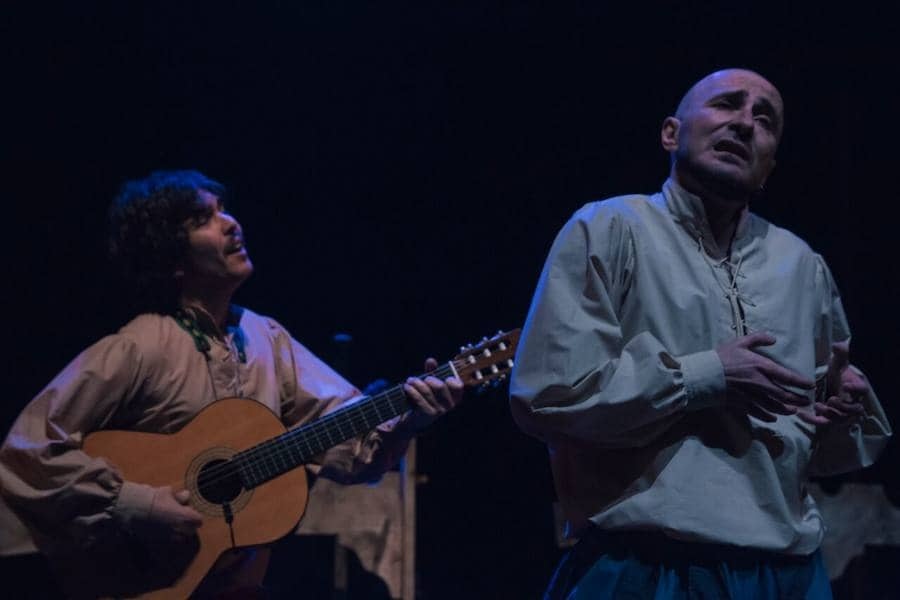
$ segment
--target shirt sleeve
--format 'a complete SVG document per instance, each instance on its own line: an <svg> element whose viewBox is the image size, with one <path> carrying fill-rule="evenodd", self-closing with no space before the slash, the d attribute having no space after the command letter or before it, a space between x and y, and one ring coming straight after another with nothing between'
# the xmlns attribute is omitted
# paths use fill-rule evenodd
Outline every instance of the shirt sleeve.
<svg viewBox="0 0 900 600"><path fill-rule="evenodd" d="M153 491L149 486L123 482L121 475L103 459L91 457L81 451L83 439L90 432L102 428L113 419L119 406L133 396L141 381L141 356L134 342L121 335L112 335L101 340L81 353L42 391L21 412L0 449L0 487L5 500L28 525L34 534L59 540L66 539L85 546L89 545L116 523L127 527L132 519L148 514Z"/></svg>
<svg viewBox="0 0 900 600"><path fill-rule="evenodd" d="M871 384L868 392L862 402L866 412L860 417L818 428L809 473L814 476L828 476L848 472L871 465L885 447L892 433L891 427ZM816 341L816 363L817 401L824 401L826 394L826 375L832 352L831 345L838 342L849 342L851 337L847 320L838 289L829 269L821 256L817 256L816 284L822 298L819 331ZM853 369L869 383L864 374L856 367L851 365Z"/></svg>
<svg viewBox="0 0 900 600"><path fill-rule="evenodd" d="M289 379L281 385L286 400L282 402L282 420L291 428L309 423L337 409L364 398L360 391L332 369L303 345L295 340L279 325L273 322L276 331L276 345L283 349L278 354L287 363L278 369ZM395 465L405 453L412 436L405 433L402 416L386 422L366 434L352 438L329 449L306 466L314 474L345 484L375 481Z"/></svg>
<svg viewBox="0 0 900 600"><path fill-rule="evenodd" d="M636 264L635 241L631 228L616 214L604 214L595 203L579 211L558 234L543 269L518 348L510 389L512 415L524 431L552 443L556 438L572 438L604 447L634 447L648 444L687 412L717 405L725 394L724 370L714 349L675 357L647 330L625 339L617 312L625 299Z"/></svg>

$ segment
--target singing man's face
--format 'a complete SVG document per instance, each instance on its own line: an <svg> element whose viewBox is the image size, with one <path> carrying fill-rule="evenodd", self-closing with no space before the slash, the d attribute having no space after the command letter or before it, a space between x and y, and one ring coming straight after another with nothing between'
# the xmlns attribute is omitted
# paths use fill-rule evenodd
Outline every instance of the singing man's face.
<svg viewBox="0 0 900 600"><path fill-rule="evenodd" d="M187 254L180 270L185 284L195 289L202 287L218 290L226 289L232 291L252 274L253 266L246 249L241 227L235 218L226 211L219 197L202 189L197 191L201 210L197 217L188 220L185 224L189 245Z"/></svg>
<svg viewBox="0 0 900 600"><path fill-rule="evenodd" d="M716 190L732 190L739 195L755 193L762 187L775 165L775 155L783 128L783 102L779 92L773 85L756 73L742 70L730 70L715 73L700 81L685 97L675 118L677 125L676 146L672 148L675 172L679 179L685 179Z"/></svg>

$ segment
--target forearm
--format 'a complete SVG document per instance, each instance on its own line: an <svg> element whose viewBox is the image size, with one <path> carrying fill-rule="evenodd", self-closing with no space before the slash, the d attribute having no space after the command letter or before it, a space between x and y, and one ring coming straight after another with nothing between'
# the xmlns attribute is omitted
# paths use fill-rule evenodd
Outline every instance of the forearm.
<svg viewBox="0 0 900 600"><path fill-rule="evenodd" d="M344 484L362 483L375 481L397 465L406 452L410 442L417 432L408 425L408 419L398 417L381 425L372 431L347 441L330 449L319 459L314 468L319 475Z"/></svg>

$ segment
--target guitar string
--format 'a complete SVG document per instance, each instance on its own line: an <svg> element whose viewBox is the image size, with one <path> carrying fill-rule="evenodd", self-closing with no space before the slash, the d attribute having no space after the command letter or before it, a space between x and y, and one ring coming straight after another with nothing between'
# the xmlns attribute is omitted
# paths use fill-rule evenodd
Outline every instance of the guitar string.
<svg viewBox="0 0 900 600"><path fill-rule="evenodd" d="M355 403L344 407L305 426L287 432L275 438L266 441L238 453L227 462L212 467L203 474L202 481L204 485L214 485L233 476L232 461L238 463L238 468L249 468L267 476L271 475L265 465L265 461L269 461L278 470L277 459L281 459L281 464L288 464L295 459L297 453L306 461L330 446L323 446L323 440L333 446L353 437L352 435L336 442L330 432L336 430L343 436L343 426L352 431L354 426L361 421L367 425L374 416L375 426L390 419L381 419L381 412L378 406L379 402L405 400L405 394L402 390L402 386L396 386L371 398L374 402L368 402L361 407ZM454 374L449 362L422 377L435 375L443 378ZM452 362L458 372L466 364L462 362ZM301 444L305 445L310 455L305 457ZM313 450L313 445L322 446L321 450ZM295 466L302 464L302 459ZM391 406L384 406L385 410Z"/></svg>
<svg viewBox="0 0 900 600"><path fill-rule="evenodd" d="M335 429L343 436L341 424L352 430L355 424L360 421L368 424L371 418L375 416L375 426L389 419L382 419L377 404L392 401L406 400L401 386L396 386L371 398L375 400L361 407L355 403L347 406L305 426L290 431L240 452L227 462L212 467L203 474L202 481L204 485L214 484L233 476L232 464L237 463L240 469L242 463L260 473L264 472L263 462L270 459L276 468L275 458L281 458L283 463L286 456L291 460L298 449L303 454L300 445L304 440L310 455L302 457L307 460L322 450L312 451L313 442L319 446L326 439L332 446L338 444L329 432ZM435 374L443 377L452 374L449 365L444 365L424 376ZM393 407L384 406L385 414ZM353 418L360 415L363 419ZM297 465L302 464L302 459Z"/></svg>
<svg viewBox="0 0 900 600"><path fill-rule="evenodd" d="M285 433L283 438L274 438L293 444L295 448L302 437L317 442L324 440L334 441L328 432L335 429L343 436L342 425L352 427L358 419L354 419L354 412L365 417L376 416L375 426L389 419L381 419L379 415L379 404L384 404L384 399L389 402L404 401L406 397L400 384L375 396L363 406L356 403L348 405L306 426ZM240 453L248 460L264 458L266 451L271 449L270 443L274 440L267 440ZM423 376L436 375L440 377L450 376L452 372L448 363ZM387 405L386 409L392 408ZM364 419L368 422L369 418Z"/></svg>
<svg viewBox="0 0 900 600"><path fill-rule="evenodd" d="M254 469L258 473L263 475L261 483L273 478L266 464L267 460L273 466L277 476L287 471L280 469L276 460L280 459L282 464L288 464L292 461L297 462L287 470L299 465L331 447L353 437L353 434L336 442L329 432L336 429L343 438L341 424L347 426L350 431L360 420L367 425L373 416L375 426L390 419L382 419L377 404L384 401L405 401L405 394L402 390L402 386L398 385L373 397L373 401L360 408L356 403L347 406L303 427L292 430L238 453L227 462L212 467L203 474L203 485L213 485L234 476L233 462L240 468ZM447 363L420 377L432 375L443 377L452 375L451 363ZM461 361L452 361L453 367L458 371L468 365ZM308 455L304 454L301 444L305 444ZM313 444L321 448L313 451ZM298 461L294 456L298 454L302 457ZM385 405L385 409L393 408ZM390 398L393 393L396 397Z"/></svg>
<svg viewBox="0 0 900 600"><path fill-rule="evenodd" d="M277 463L296 462L300 464L304 461L296 459L298 454L303 458L311 457L318 453L311 449L326 439L334 444L338 443L331 432L336 429L342 436L345 429L352 431L357 423L367 424L374 421L376 425L386 419L377 418L378 415L387 414L394 416L400 412L391 409L389 402L404 399L405 395L393 393L381 396L371 405L364 407L352 407L352 413L331 414L323 422L317 422L315 426L306 426L281 435L273 440L268 440L258 447L254 447L238 453L227 462L212 467L204 473L200 480L201 484L213 484L221 480L219 476L229 477L235 474L234 467L244 470L252 479L257 479L262 475L270 475L271 467L277 467ZM303 439L308 450L304 452L301 445ZM375 406L382 403L382 407Z"/></svg>

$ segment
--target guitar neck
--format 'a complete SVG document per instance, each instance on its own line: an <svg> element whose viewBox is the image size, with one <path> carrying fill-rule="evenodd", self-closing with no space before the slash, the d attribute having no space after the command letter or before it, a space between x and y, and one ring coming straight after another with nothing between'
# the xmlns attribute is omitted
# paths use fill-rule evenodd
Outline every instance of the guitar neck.
<svg viewBox="0 0 900 600"><path fill-rule="evenodd" d="M237 466L241 482L246 489L252 489L284 473L308 463L317 455L345 441L372 430L380 424L404 413L410 408L402 385L398 385L372 396L364 397L306 425L291 430L239 453L231 459ZM444 379L455 374L452 364L447 363L420 377L433 376Z"/></svg>

